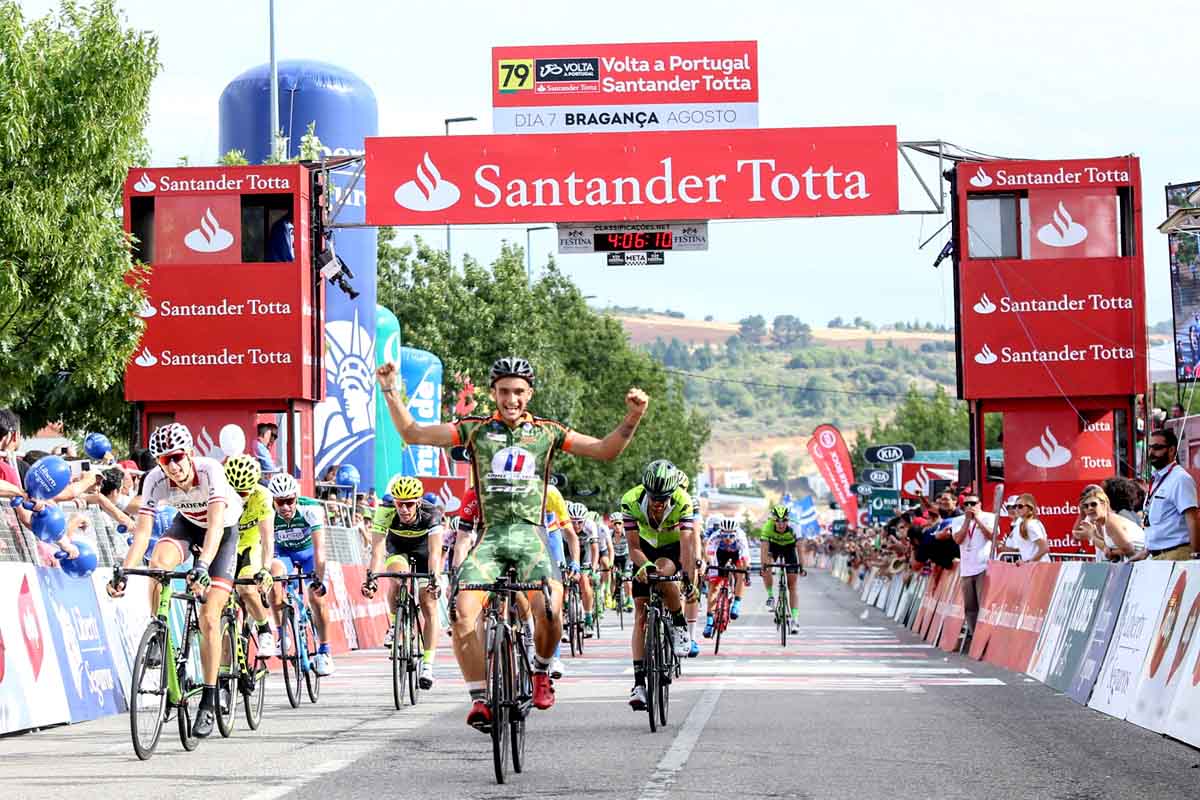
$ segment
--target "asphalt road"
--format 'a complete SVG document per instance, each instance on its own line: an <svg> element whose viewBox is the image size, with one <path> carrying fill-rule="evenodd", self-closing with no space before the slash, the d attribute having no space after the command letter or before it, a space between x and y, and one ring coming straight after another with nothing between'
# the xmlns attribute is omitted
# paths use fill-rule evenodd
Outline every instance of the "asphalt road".
<svg viewBox="0 0 1200 800"><path fill-rule="evenodd" d="M765 609L763 589L755 587L717 657L706 639L702 658L688 661L672 693L671 722L652 735L644 713L634 713L624 704L632 681L627 636L612 628L579 659L567 659L568 674L558 685L557 706L531 717L527 747L528 769L501 787L494 783L489 739L465 725L466 693L448 650L439 652L439 682L417 707L393 710L387 659L381 650L342 656L317 705L288 708L281 680L273 675L263 726L251 733L241 720L232 739L211 738L190 754L181 750L173 723L165 729L157 754L148 762L137 761L130 744L127 716L0 739L0 798L49 798L81 791L86 800L211 796L265 800L284 797L507 798L529 797L680 798L973 798L1194 798L1200 795L1200 751L1084 708L1037 682L928 647L872 610L866 617L855 595L821 572L802 580L803 634L781 650Z"/></svg>

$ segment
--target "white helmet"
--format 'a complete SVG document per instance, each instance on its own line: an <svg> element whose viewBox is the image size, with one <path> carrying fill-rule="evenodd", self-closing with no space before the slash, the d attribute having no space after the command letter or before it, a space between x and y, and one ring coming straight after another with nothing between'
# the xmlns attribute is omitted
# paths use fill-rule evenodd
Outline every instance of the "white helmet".
<svg viewBox="0 0 1200 800"><path fill-rule="evenodd" d="M148 442L150 453L156 459L164 455L183 450L190 450L193 446L193 440L189 429L181 423L173 422L162 426L153 431Z"/></svg>
<svg viewBox="0 0 1200 800"><path fill-rule="evenodd" d="M300 489L298 482L290 475L286 473L278 473L272 477L268 485L268 490L273 498L292 497L298 496Z"/></svg>
<svg viewBox="0 0 1200 800"><path fill-rule="evenodd" d="M583 503L577 502L572 502L567 505L567 510L569 515L573 520L585 518L588 512L587 508Z"/></svg>
<svg viewBox="0 0 1200 800"><path fill-rule="evenodd" d="M739 526L736 519L723 517L719 523L720 530L724 532L734 532L738 530Z"/></svg>

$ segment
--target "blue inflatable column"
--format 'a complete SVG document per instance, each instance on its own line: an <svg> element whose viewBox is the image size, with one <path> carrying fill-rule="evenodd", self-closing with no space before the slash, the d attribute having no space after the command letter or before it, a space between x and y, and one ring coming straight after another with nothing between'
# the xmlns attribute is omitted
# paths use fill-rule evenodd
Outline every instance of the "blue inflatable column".
<svg viewBox="0 0 1200 800"><path fill-rule="evenodd" d="M427 351L401 346L401 374L408 397L408 410L416 421L422 423L439 423L442 395L443 364L437 356ZM408 446L404 451L403 472L408 475L433 476L438 474L438 448L427 446Z"/></svg>

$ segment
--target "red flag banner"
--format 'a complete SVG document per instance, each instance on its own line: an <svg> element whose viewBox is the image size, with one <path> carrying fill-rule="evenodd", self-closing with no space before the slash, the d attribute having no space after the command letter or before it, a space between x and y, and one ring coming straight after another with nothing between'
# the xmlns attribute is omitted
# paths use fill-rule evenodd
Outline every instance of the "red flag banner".
<svg viewBox="0 0 1200 800"><path fill-rule="evenodd" d="M824 424L816 428L807 444L808 451L825 481L829 486L840 508L851 525L857 525L859 517L857 497L851 489L854 477L849 451L839 430L834 425Z"/></svg>

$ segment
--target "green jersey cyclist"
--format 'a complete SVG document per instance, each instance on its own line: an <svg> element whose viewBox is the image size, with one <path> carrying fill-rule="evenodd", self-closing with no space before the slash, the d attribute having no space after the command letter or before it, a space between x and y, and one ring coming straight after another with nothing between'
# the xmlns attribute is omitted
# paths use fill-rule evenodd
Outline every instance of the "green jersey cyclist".
<svg viewBox="0 0 1200 800"><path fill-rule="evenodd" d="M798 567L800 563L798 548L798 538L789 520L789 511L785 505L776 505L771 508L768 519L759 531L762 551L761 559L763 580L768 594L767 605L768 609L773 609L775 604L774 585L772 578L772 562ZM797 571L794 569L787 572L787 582L791 614L789 625L789 634L799 635L799 613L797 589Z"/></svg>

